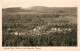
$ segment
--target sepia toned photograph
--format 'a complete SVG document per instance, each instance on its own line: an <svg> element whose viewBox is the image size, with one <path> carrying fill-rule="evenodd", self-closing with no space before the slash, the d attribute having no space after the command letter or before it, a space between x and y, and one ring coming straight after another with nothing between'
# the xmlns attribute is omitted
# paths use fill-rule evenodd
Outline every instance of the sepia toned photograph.
<svg viewBox="0 0 80 51"><path fill-rule="evenodd" d="M25 4L25 7L21 7L19 6L15 7L14 5L14 7L10 7L2 8L2 47L18 47L22 46L20 47L36 46L42 47L46 46L47 47L62 46L73 46L77 47L77 7L57 7L51 6L53 7L47 6L43 6L45 5L39 6L41 5L27 7Z"/></svg>

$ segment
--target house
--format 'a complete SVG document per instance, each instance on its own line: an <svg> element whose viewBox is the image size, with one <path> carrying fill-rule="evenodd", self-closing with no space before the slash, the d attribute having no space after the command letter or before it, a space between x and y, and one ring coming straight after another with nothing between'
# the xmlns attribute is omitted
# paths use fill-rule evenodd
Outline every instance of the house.
<svg viewBox="0 0 80 51"><path fill-rule="evenodd" d="M33 31L36 31L38 29L34 28Z"/></svg>
<svg viewBox="0 0 80 51"><path fill-rule="evenodd" d="M22 32L20 32L19 35L26 35L26 33Z"/></svg>
<svg viewBox="0 0 80 51"><path fill-rule="evenodd" d="M38 26L32 30L34 31L38 31L42 29L42 27Z"/></svg>
<svg viewBox="0 0 80 51"><path fill-rule="evenodd" d="M45 27L43 26L37 26L37 27L33 29L33 34L39 35L44 33L44 31Z"/></svg>
<svg viewBox="0 0 80 51"><path fill-rule="evenodd" d="M14 35L19 35L19 33L18 32L14 32Z"/></svg>
<svg viewBox="0 0 80 51"><path fill-rule="evenodd" d="M73 29L69 28L68 27L68 31L71 31Z"/></svg>
<svg viewBox="0 0 80 51"><path fill-rule="evenodd" d="M65 29L62 28L58 28L58 31L61 32Z"/></svg>
<svg viewBox="0 0 80 51"><path fill-rule="evenodd" d="M51 28L51 31L56 32L61 32L65 29L63 28Z"/></svg>
<svg viewBox="0 0 80 51"><path fill-rule="evenodd" d="M8 28L7 28L8 31L12 29Z"/></svg>
<svg viewBox="0 0 80 51"><path fill-rule="evenodd" d="M56 32L57 30L57 28L51 28L52 31Z"/></svg>
<svg viewBox="0 0 80 51"><path fill-rule="evenodd" d="M38 27L39 31L41 28L42 27Z"/></svg>
<svg viewBox="0 0 80 51"><path fill-rule="evenodd" d="M65 28L64 31L67 31L69 29Z"/></svg>
<svg viewBox="0 0 80 51"><path fill-rule="evenodd" d="M71 31L73 29L69 28L65 28L64 31Z"/></svg>
<svg viewBox="0 0 80 51"><path fill-rule="evenodd" d="M70 28L51 28L51 31L48 32L60 32L69 31L73 30Z"/></svg>

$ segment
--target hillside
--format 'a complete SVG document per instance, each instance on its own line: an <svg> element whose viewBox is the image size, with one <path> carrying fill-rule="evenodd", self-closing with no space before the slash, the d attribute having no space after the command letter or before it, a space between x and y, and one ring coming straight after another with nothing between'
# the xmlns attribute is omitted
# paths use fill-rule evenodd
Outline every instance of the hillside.
<svg viewBox="0 0 80 51"><path fill-rule="evenodd" d="M3 17L3 23L7 22L6 23L9 23L14 21L11 21L10 19L14 19L15 20L15 22L20 22L20 23L23 22L23 23L28 22L31 23L34 22L35 24L36 20L40 19L39 20L43 20L44 22L48 22L48 19L50 22L58 22L59 21L60 22L61 20L64 20L63 22L68 21L72 23L75 23L76 24L77 22L76 20L77 20L77 8L76 7L67 7L66 9L65 7L45 7L45 6L34 6L35 7L25 8L25 9L18 7L16 8L15 6L14 8L6 8L2 10L2 12L3 14L2 14L2 17ZM31 19L32 21L28 21L28 19ZM18 19L17 21L16 19ZM38 23L39 21L37 21ZM35 20L35 19L37 19ZM51 19L53 19L51 20ZM64 18L64 19L63 19ZM22 21L23 20L23 21Z"/></svg>

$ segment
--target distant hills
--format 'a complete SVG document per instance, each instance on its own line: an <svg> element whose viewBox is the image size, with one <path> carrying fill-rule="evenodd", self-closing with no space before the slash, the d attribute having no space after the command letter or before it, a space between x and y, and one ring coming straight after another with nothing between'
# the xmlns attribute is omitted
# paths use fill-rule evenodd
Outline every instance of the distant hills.
<svg viewBox="0 0 80 51"><path fill-rule="evenodd" d="M51 7L39 6L35 6L27 8L15 7L2 9L3 12L46 12L53 13L54 11L63 10L74 12L76 12L77 7Z"/></svg>
<svg viewBox="0 0 80 51"><path fill-rule="evenodd" d="M20 8L22 7L11 7L13 8L8 8L2 9L3 14L4 13L7 12L8 13L19 12L27 12L31 10L27 10Z"/></svg>

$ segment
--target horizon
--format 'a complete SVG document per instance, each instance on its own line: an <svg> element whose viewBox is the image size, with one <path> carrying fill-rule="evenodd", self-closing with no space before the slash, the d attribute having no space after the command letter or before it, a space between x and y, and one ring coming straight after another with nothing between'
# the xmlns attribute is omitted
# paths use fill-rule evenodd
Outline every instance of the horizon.
<svg viewBox="0 0 80 51"><path fill-rule="evenodd" d="M3 8L1 9L13 8L19 8L26 9L24 8L28 9L26 8L36 7L43 7L54 8L77 8L77 6L73 7L75 6L71 7L54 7L42 6L37 6L25 7L25 8L21 7L17 6L19 7L11 7Z"/></svg>

